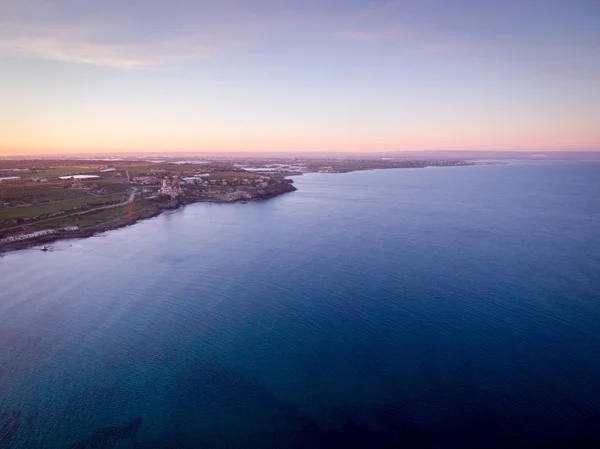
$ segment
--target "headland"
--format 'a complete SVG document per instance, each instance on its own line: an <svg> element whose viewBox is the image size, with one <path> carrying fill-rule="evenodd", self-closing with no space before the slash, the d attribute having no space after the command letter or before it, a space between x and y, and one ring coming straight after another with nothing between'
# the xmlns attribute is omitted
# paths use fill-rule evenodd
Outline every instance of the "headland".
<svg viewBox="0 0 600 449"><path fill-rule="evenodd" d="M474 163L459 160L362 159L335 158L331 159L273 158L221 158L184 160L173 158L165 158L148 160L120 158L74 159L31 159L8 158L0 160L0 252L47 244L58 239L86 237L108 230L123 227L190 203L203 202L233 203L267 199L296 190L290 177L312 172L329 173L342 173L359 170L469 165Z"/></svg>

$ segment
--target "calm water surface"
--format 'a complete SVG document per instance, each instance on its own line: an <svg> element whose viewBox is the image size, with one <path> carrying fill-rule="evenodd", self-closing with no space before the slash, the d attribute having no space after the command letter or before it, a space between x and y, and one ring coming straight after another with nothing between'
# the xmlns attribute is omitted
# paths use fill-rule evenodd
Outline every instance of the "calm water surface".
<svg viewBox="0 0 600 449"><path fill-rule="evenodd" d="M232 205L198 204L94 238L58 242L52 252L22 251L0 256L0 447L9 449L174 448L477 448L596 447L600 442L600 163L522 163L491 166L392 170L339 174L312 174L296 178L297 191L268 201Z"/></svg>

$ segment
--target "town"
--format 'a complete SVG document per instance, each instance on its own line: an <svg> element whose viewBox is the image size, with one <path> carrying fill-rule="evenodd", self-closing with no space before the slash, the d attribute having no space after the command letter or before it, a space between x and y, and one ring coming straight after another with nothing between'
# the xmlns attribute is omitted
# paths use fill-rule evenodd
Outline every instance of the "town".
<svg viewBox="0 0 600 449"><path fill-rule="evenodd" d="M0 165L0 251L48 242L65 237L84 237L98 232L131 224L141 219L157 215L164 210L177 208L184 204L203 201L218 202L245 202L256 199L265 199L295 190L291 180L280 174L269 174L247 171L230 163L183 163L135 161L59 160L1 160Z"/></svg>

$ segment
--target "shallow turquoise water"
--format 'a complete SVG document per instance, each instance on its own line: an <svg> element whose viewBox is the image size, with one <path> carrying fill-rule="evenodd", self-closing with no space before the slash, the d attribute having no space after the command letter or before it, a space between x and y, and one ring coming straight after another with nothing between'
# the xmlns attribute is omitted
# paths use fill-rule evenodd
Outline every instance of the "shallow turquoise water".
<svg viewBox="0 0 600 449"><path fill-rule="evenodd" d="M343 174L311 174L294 179L299 191L266 201L231 205L199 204L93 238L58 242L53 252L21 251L0 257L0 448L227 448L438 447L596 447L600 434L600 163L519 162L506 165L378 171Z"/></svg>

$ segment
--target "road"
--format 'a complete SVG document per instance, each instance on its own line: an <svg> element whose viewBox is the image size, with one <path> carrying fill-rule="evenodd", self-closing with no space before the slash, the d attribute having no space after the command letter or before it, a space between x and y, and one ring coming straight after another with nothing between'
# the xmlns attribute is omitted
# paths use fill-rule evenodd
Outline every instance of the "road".
<svg viewBox="0 0 600 449"><path fill-rule="evenodd" d="M49 201L37 204L38 205L44 205L62 203L80 199L84 199L79 197L73 197L75 198L61 199L62 200ZM35 206L35 204L24 204L22 205L14 206L0 209L2 211L11 211L16 209ZM107 194L103 195L99 195L88 191L87 194L95 198L111 197L112 196L118 195L118 193Z"/></svg>
<svg viewBox="0 0 600 449"><path fill-rule="evenodd" d="M130 193L129 198L125 201L121 203L110 205L104 206L83 211L64 216L66 217L86 214L88 213L103 210L119 207L127 205L133 203L136 191L136 189L133 189Z"/></svg>
<svg viewBox="0 0 600 449"><path fill-rule="evenodd" d="M133 189L130 194L127 200L121 203L104 206L91 209L66 215L63 215L47 219L27 223L20 225L2 229L0 229L1 232L8 231L18 229L24 226L37 225L37 224L73 216L77 216L82 215L93 212L120 207L133 203L137 190Z"/></svg>

